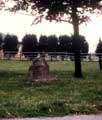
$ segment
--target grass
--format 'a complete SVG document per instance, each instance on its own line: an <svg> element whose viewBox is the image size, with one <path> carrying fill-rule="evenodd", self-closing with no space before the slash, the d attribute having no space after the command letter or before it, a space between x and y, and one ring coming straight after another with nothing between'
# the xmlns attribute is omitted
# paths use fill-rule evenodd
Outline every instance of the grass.
<svg viewBox="0 0 102 120"><path fill-rule="evenodd" d="M79 113L86 114L97 113L102 112L102 71L99 70L99 67L97 62L82 62L83 74L83 78L79 79L73 77L74 66L73 62L49 62L50 70L51 74L57 77L58 81L48 82L34 82L32 83L28 82L27 73L28 73L28 69L32 62L28 61L2 61L1 59L0 64L0 117L23 117L44 116L53 116L57 115L59 116L67 114L74 114Z"/></svg>

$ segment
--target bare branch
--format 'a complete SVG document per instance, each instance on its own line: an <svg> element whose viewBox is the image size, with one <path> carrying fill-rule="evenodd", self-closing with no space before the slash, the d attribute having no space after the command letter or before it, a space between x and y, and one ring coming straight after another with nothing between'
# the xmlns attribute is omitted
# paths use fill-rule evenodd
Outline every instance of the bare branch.
<svg viewBox="0 0 102 120"><path fill-rule="evenodd" d="M33 21L31 25L31 26L35 24L35 25L39 23L41 23L42 19L43 19L44 15L39 15L41 16L36 17Z"/></svg>

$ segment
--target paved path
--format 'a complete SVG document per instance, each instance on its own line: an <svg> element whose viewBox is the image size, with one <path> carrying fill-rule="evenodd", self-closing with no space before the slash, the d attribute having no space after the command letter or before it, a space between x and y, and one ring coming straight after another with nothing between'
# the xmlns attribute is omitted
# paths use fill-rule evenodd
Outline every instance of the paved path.
<svg viewBox="0 0 102 120"><path fill-rule="evenodd" d="M70 115L62 117L45 117L31 118L17 118L13 119L15 118L11 119L0 119L1 120L102 120L102 114L98 114L100 115Z"/></svg>

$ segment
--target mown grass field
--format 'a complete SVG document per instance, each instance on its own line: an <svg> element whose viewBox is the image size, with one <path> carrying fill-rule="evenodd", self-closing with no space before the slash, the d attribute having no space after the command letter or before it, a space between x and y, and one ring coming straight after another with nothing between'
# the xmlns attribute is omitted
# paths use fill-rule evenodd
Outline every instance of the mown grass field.
<svg viewBox="0 0 102 120"><path fill-rule="evenodd" d="M32 83L28 81L28 74L27 76L29 66L31 65L31 61L2 61L1 59L0 64L0 117L22 117L43 116L52 116L59 115L59 116L67 114L76 114L80 113L85 114L98 113L102 112L102 71L99 70L99 67L97 62L82 62L83 76L83 78L79 79L73 77L74 67L74 63L69 61L63 62L49 62L50 70L51 74L57 77L57 81L49 82L34 82Z"/></svg>

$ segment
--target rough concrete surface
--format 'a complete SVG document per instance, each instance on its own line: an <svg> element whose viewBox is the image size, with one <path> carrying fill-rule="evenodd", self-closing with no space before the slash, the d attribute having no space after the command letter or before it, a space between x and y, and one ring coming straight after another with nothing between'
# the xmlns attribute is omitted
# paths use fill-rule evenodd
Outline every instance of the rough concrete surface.
<svg viewBox="0 0 102 120"><path fill-rule="evenodd" d="M97 114L99 115L71 115L60 117L42 117L28 118L15 118L9 119L11 118L7 119L0 119L1 120L102 120L102 114Z"/></svg>

